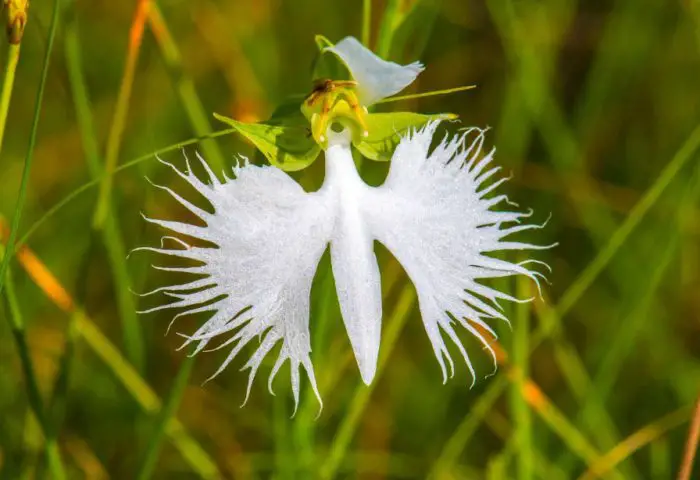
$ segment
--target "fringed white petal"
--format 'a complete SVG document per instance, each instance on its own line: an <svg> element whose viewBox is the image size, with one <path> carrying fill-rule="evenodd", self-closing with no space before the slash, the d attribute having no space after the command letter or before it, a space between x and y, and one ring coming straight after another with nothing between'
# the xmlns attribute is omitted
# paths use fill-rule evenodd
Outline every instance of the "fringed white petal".
<svg viewBox="0 0 700 480"><path fill-rule="evenodd" d="M326 150L326 177L320 193L325 195L329 204L336 205L337 216L331 239L331 261L341 312L354 354L364 383L369 385L375 375L380 344L382 311L380 274L373 248L374 239L369 232L365 221L367 206L366 201L370 188L360 178L353 162L348 131L336 134L329 130L330 147Z"/></svg>
<svg viewBox="0 0 700 480"><path fill-rule="evenodd" d="M311 284L319 261L329 241L333 224L333 214L319 194L308 194L285 173L275 167L259 167L245 164L234 169L236 178L222 183L201 160L209 175L209 183L202 182L189 170L182 172L173 167L176 172L210 202L214 209L213 214L196 207L167 188L172 196L205 222L207 226L197 226L174 221L148 220L175 232L212 243L216 247L190 247L188 243L178 241L180 248L147 248L155 252L197 261L203 265L195 267L173 267L168 269L196 273L203 276L201 280L159 289L175 301L151 310L167 308L186 309L180 315L206 311L215 312L194 334L186 336L185 344L196 343L195 353L200 352L214 339L224 341L217 348L231 346L231 351L214 376L221 372L237 355L243 347L257 337L261 343L243 368L250 369L246 398L250 392L251 384L264 357L278 342L282 342L280 353L270 377L270 383L284 361L290 360L292 387L296 407L299 394L299 367L304 369L320 402L310 357L309 304Z"/></svg>
<svg viewBox="0 0 700 480"><path fill-rule="evenodd" d="M365 47L355 37L346 37L327 50L336 54L346 65L353 79L358 82L358 96L362 105L368 106L399 92L412 83L424 69L423 65L418 61L404 66L384 60Z"/></svg>
<svg viewBox="0 0 700 480"><path fill-rule="evenodd" d="M455 343L475 381L475 373L466 350L457 336L454 326L459 325L475 336L492 355L495 363L495 355L483 333L496 336L487 322L494 319L507 320L498 302L502 300L519 301L509 295L482 284L478 280L514 275L526 275L537 283L541 273L525 268L525 263L518 264L490 257L486 253L504 250L522 250L542 248L528 243L503 240L508 236L522 230L541 227L537 225L512 225L530 214L491 210L499 203L508 201L505 196L484 198L496 188L485 183L498 169L491 166L493 151L481 155L485 131L473 129L461 136L446 138L429 153L437 123L432 123L401 141L393 156L388 177L382 186L371 191L367 201L373 206L367 217L371 231L393 254L402 265L416 287L422 319L446 381L447 377L446 358L453 376L453 364L444 342L443 332ZM466 137L476 132L476 139L467 144Z"/></svg>

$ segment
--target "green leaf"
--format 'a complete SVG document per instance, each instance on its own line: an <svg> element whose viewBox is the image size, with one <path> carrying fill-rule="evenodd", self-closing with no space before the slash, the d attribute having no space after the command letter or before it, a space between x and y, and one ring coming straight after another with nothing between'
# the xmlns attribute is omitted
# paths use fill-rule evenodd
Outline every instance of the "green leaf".
<svg viewBox="0 0 700 480"><path fill-rule="evenodd" d="M257 147L265 156L271 164L285 171L296 171L308 167L317 157L321 149L314 141L309 132L308 123L301 114L275 118L269 122L253 123L245 123L214 113L215 118L233 127Z"/></svg>
<svg viewBox="0 0 700 480"><path fill-rule="evenodd" d="M394 112L390 113L375 113L366 115L366 122L369 135L354 145L367 159L378 161L389 161L400 139L409 129L422 127L430 121L439 120L455 120L457 116L449 113L443 114L426 115L409 112Z"/></svg>

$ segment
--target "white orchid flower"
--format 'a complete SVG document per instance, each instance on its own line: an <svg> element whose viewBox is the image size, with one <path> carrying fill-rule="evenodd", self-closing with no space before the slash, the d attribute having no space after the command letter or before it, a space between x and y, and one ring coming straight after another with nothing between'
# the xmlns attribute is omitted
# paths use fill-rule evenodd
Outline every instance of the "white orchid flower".
<svg viewBox="0 0 700 480"><path fill-rule="evenodd" d="M425 68L419 61L403 66L380 58L364 46L355 37L346 37L335 45L330 44L321 51L336 54L346 67L352 80L346 81L321 78L317 80L314 90L302 106L302 111L310 121L312 134L319 144L325 145L327 141L325 134L328 126L335 120L345 123L353 130L353 139L356 144L360 143L364 137L368 138L372 124L367 108L378 102L398 93L411 84ZM442 118L450 118L448 115Z"/></svg>
<svg viewBox="0 0 700 480"><path fill-rule="evenodd" d="M269 389L283 362L290 360L292 392L297 409L300 385L299 370L303 368L320 403L320 398L312 364L309 326L310 292L317 265L328 247L342 316L363 382L369 385L375 376L381 335L382 307L380 272L374 250L375 240L383 244L400 262L416 288L422 319L445 381L454 374L454 365L445 343L445 335L456 344L475 382L476 375L468 353L457 335L459 327L474 335L497 360L484 331L496 338L491 320L507 320L498 301L522 301L480 282L489 279L523 274L539 284L540 273L527 268L528 262L515 263L490 256L497 251L538 249L543 247L510 239L516 233L542 226L519 223L532 213L495 210L500 205L509 203L505 195L492 195L506 179L493 180L499 168L492 165L494 149L483 155L484 130L470 129L461 136L446 137L431 150L438 121L434 121L403 136L395 149L386 181L380 187L370 187L360 178L352 158L352 129L346 125L326 129L326 175L321 189L308 193L277 166L252 166L245 161L233 169L234 178L219 179L200 156L209 178L205 183L192 173L188 162L187 171L173 170L211 203L210 211L200 208L166 187L173 197L203 221L203 225L145 218L180 235L207 242L210 246L193 246L187 241L170 237L178 247L140 248L197 262L196 266L155 268L197 275L192 282L158 288L175 301L147 310L183 309L176 317L210 311L211 317L185 341L185 345L196 344L195 354L202 351L213 340L224 339L215 349L230 347L229 355L212 377L224 370L253 338L261 342L243 368L250 369L245 399L263 359L279 341L283 345L269 377ZM375 99L398 91L420 72L417 65L410 66L413 76L392 77L407 68L368 56L355 41L345 39L333 48L365 86L363 98Z"/></svg>

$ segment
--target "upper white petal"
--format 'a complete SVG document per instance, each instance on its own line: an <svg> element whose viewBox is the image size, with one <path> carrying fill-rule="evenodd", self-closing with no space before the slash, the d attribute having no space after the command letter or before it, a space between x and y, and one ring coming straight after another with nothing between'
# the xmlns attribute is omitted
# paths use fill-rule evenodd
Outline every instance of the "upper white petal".
<svg viewBox="0 0 700 480"><path fill-rule="evenodd" d="M368 106L399 92L412 83L424 69L423 65L418 61L404 66L384 60L365 47L355 37L346 37L327 50L336 54L345 64L349 70L352 78L358 82L358 97L362 105Z"/></svg>
<svg viewBox="0 0 700 480"><path fill-rule="evenodd" d="M538 274L521 265L487 256L490 251L539 248L534 245L504 240L511 233L539 226L533 225L509 227L508 224L528 215L522 213L497 211L490 209L506 197L484 198L492 189L483 183L498 170L490 166L493 150L482 157L483 131L477 131L477 138L467 145L464 137L445 138L430 154L429 150L437 123L432 123L400 142L393 156L385 184L371 192L370 202L373 207L367 218L372 232L392 253L402 265L416 287L423 322L445 377L447 373L444 358L453 366L442 336L443 332L454 341L473 375L474 371L466 351L456 334L454 326L458 324L477 337L493 355L491 348L482 331L493 332L485 321L493 319L506 319L498 304L499 299L516 300L509 295L482 284L478 280L518 274L526 275L537 281Z"/></svg>
<svg viewBox="0 0 700 480"><path fill-rule="evenodd" d="M205 227L176 222L149 220L176 232L213 243L216 247L192 247L183 242L185 248L151 249L166 254L202 262L201 266L178 269L202 275L207 280L191 282L190 287L173 286L162 289L177 301L157 308L185 308L185 314L209 310L213 315L187 341L197 343L196 351L201 351L213 338L226 339L223 345L231 345L230 353L215 375L222 371L251 340L259 336L261 343L244 368L250 368L248 389L264 357L278 342L282 342L280 354L271 376L275 375L281 364L288 358L291 363L292 389L296 401L299 391L299 366L304 367L315 391L316 384L310 359L309 302L311 285L319 261L329 241L333 225L334 214L320 193L307 194L294 180L277 168L246 165L235 169L236 178L222 183L210 172L211 183L203 183L190 171L178 173L212 204L213 214L197 209L198 215L206 223Z"/></svg>

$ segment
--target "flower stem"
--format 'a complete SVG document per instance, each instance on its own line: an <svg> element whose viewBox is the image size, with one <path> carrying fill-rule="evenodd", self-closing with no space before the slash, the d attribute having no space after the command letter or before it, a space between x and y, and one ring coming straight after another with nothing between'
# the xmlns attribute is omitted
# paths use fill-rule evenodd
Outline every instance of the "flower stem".
<svg viewBox="0 0 700 480"><path fill-rule="evenodd" d="M11 95L13 88L16 70L20 54L20 43L9 45L7 62L5 72L2 88L0 95L0 150L2 147L6 123L9 107Z"/></svg>

